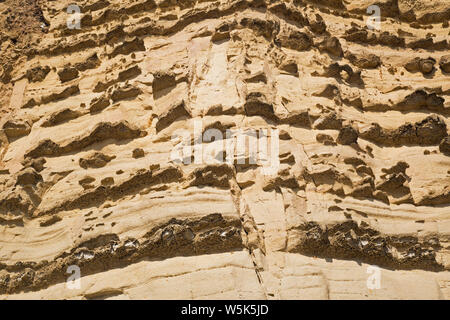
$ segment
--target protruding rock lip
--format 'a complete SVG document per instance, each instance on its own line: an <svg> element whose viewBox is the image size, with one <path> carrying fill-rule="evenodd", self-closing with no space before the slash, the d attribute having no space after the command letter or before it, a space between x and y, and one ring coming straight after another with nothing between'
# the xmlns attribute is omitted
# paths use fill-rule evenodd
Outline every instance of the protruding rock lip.
<svg viewBox="0 0 450 320"><path fill-rule="evenodd" d="M108 122L102 122L97 124L89 134L73 138L69 143L61 146L60 144L56 143L49 139L44 140L39 142L37 146L29 151L25 155L26 158L36 158L44 156L51 157L59 156L71 152L81 150L97 142L109 139L125 140L126 139L134 139L146 136L147 133L131 125L126 120L112 123Z"/></svg>
<svg viewBox="0 0 450 320"><path fill-rule="evenodd" d="M40 263L28 262L19 263L12 266L2 265L0 267L8 272L0 277L0 293L9 294L25 291L34 291L45 288L52 284L60 283L65 281L67 267L71 265L77 265L83 268L83 275L87 275L106 271L110 269L123 267L144 259L165 259L177 256L186 256L227 252L242 250L243 246L241 235L241 221L215 213L203 217L184 219L171 219L154 227L141 239L120 239L116 234L106 234L79 244L68 252L60 255L51 262L44 261Z"/></svg>
<svg viewBox="0 0 450 320"><path fill-rule="evenodd" d="M416 237L409 235L402 235L390 236L384 235L373 229L366 222L359 225L354 221L348 221L331 225L322 226L314 222L309 222L302 225L297 229L293 229L291 232L296 233L296 237L287 237L292 242L288 244L288 252L295 252L311 256L341 259L352 259L390 269L396 270L401 269L405 270L416 269L420 269L436 271L440 271L444 270L444 266L437 262L435 250L440 248L439 239L433 238L419 241Z"/></svg>

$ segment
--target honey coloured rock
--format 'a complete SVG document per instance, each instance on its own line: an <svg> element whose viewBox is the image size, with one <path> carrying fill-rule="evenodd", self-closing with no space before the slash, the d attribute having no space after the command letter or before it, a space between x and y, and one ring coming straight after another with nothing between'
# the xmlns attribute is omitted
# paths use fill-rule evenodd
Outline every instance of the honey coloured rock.
<svg viewBox="0 0 450 320"><path fill-rule="evenodd" d="M0 298L57 299L450 299L450 142L450 90L448 22L450 3L445 0L425 1L213 0L209 1L87 0L78 4L79 15L67 9L74 1L0 0ZM79 272L80 287L67 286L73 271ZM381 9L380 25L370 12L368 7Z"/></svg>

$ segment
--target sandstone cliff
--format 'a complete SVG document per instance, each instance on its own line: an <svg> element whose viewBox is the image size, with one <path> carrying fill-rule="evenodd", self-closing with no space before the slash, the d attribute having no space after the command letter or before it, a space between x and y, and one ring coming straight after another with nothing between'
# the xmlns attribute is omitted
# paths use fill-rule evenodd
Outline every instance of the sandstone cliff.
<svg viewBox="0 0 450 320"><path fill-rule="evenodd" d="M80 0L79 27L70 28L72 15L66 11L72 0L1 0L0 142L0 292L1 298L88 299L363 299L450 298L450 27L450 3L445 0L354 0ZM252 161L251 146L261 160L263 137L272 150L266 157L275 160L275 172L266 172L262 161ZM381 10L380 29L369 28L367 8L373 4ZM81 275L80 288L67 288L68 267L78 266ZM367 285L375 265L382 285L376 289ZM243 153L235 148L236 135L244 136L248 143ZM182 143L176 132L189 133Z"/></svg>

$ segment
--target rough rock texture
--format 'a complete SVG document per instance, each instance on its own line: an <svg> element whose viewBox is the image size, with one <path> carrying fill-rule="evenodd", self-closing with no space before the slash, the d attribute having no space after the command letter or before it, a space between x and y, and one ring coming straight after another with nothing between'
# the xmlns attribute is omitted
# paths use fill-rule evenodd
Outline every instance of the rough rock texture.
<svg viewBox="0 0 450 320"><path fill-rule="evenodd" d="M246 0L167 1L163 0L82 0L81 29L67 29L67 7L72 1L23 1L20 11L8 0L0 2L3 15L1 40L0 101L0 296L6 298L145 299L349 299L450 298L450 111L449 28L450 6L447 0L318 1ZM200 120L203 128L224 132L228 129L279 129L279 168L274 174L266 174L261 163L251 164L249 154L239 154L228 163L174 161L173 153L180 145L172 137L179 128L192 133L192 145L215 151L214 158L226 154L229 137L213 141L201 139L196 125ZM370 4L380 5L382 14L381 31L368 29L366 9ZM67 289L68 266L80 266L81 288ZM368 265L380 266L381 288L368 289Z"/></svg>

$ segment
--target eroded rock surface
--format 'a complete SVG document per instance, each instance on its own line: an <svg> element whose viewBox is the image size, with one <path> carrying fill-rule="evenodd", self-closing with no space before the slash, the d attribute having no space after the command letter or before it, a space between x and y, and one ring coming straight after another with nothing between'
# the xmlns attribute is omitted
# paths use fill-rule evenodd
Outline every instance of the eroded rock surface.
<svg viewBox="0 0 450 320"><path fill-rule="evenodd" d="M5 298L152 299L376 299L450 299L450 88L449 29L450 5L446 0L424 1L211 0L207 1L83 0L80 29L67 27L69 0L31 2L35 15L26 30L17 20L8 0L0 4L11 30L2 34L0 149L0 297ZM381 30L368 29L366 8L372 4L382 7ZM67 268L76 265L81 271L81 289L66 290ZM373 290L367 286L369 265L380 267L381 287ZM240 152L234 143L241 137L247 140L248 151ZM274 148L262 162L265 141ZM182 143L180 132L188 133L187 145Z"/></svg>

